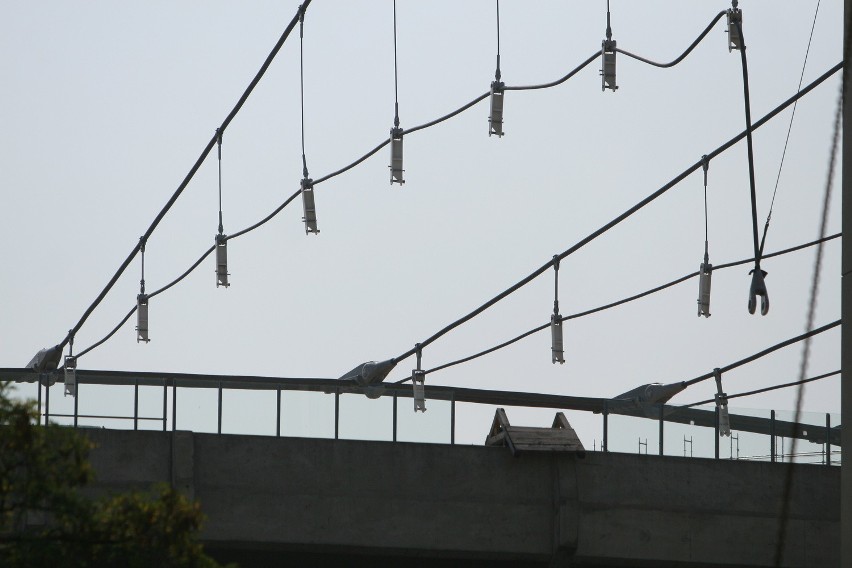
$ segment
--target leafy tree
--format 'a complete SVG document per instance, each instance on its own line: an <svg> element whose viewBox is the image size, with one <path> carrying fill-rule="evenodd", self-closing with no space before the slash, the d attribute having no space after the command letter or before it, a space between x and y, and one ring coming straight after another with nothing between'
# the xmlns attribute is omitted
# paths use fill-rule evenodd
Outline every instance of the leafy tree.
<svg viewBox="0 0 852 568"><path fill-rule="evenodd" d="M196 537L203 520L199 505L168 486L157 487L148 493L128 493L97 500L86 497L81 491L94 477L87 457L92 444L75 430L58 426L40 427L36 425L38 415L34 403L14 400L10 396L10 384L0 382L0 567L28 567L179 567L214 568L220 566L205 554Z"/></svg>

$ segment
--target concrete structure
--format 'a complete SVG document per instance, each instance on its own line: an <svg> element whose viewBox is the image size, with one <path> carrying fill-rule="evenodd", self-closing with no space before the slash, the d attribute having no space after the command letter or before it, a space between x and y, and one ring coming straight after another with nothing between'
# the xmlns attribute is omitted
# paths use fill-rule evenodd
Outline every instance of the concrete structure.
<svg viewBox="0 0 852 568"><path fill-rule="evenodd" d="M335 565L405 566L771 566L778 527L777 517L787 465L781 464L588 452L584 458L561 452L522 452L515 458L507 448L139 431L88 430L97 447L90 456L98 476L95 493L146 488L151 482L169 482L199 500L208 519L203 535L210 552L224 560L238 560L243 567L285 564ZM840 468L796 465L784 566L832 567L840 565Z"/></svg>

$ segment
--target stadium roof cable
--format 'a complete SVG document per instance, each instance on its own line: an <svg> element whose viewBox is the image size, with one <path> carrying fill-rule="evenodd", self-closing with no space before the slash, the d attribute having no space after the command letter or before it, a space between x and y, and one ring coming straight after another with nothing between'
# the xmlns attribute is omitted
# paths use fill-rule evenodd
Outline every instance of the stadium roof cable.
<svg viewBox="0 0 852 568"><path fill-rule="evenodd" d="M768 214L766 219L760 244L760 253L763 253L766 238L773 210L787 149L797 108L797 100L793 106L781 158ZM799 81L797 89L801 90L804 74L806 68L820 5L820 0L817 0L814 16Z"/></svg>

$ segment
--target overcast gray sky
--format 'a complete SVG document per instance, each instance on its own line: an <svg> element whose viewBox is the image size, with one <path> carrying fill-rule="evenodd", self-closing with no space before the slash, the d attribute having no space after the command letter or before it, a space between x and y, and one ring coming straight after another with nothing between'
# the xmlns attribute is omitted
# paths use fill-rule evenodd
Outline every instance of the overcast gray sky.
<svg viewBox="0 0 852 568"><path fill-rule="evenodd" d="M724 18L686 60L672 69L658 69L618 55L618 92L601 92L598 60L558 88L506 94L504 138L487 137L487 100L439 126L405 137L405 186L389 186L388 149L315 189L320 236L305 236L298 199L267 225L229 244L231 287L216 289L212 256L179 285L150 302L150 344L136 344L133 318L107 343L79 360L79 368L253 375L338 377L362 361L394 357L498 293L654 191L744 128L740 53L728 53ZM170 196L247 85L298 7L298 2L197 1L128 3L8 2L0 28L0 104L6 109L0 143L3 255L0 367L22 367L38 349L59 342L106 283ZM565 323L565 365L552 365L547 330L488 357L428 376L429 384L611 397L645 382L690 379L804 331L815 248L764 262L772 309L767 317L747 314L748 265L714 273L710 319L696 317L697 280L612 310ZM314 0L305 19L305 138L309 173L316 179L354 160L386 137L394 115L392 2ZM619 299L695 271L703 258L703 182L699 173L560 264L560 305L563 316ZM487 90L495 72L495 2L397 1L400 126L413 127L451 111ZM224 137L222 170L225 233L235 233L265 216L300 186L299 34L292 35ZM508 86L555 81L599 49L605 31L606 3L501 2L502 73ZM800 101L765 248L768 253L817 238L840 74ZM796 91L816 2L741 1L747 47L753 117L755 121ZM147 290L155 290L182 273L213 242L218 214L215 151L147 243ZM730 3L612 0L612 30L619 47L658 61L672 60ZM485 348L548 321L554 296L550 272L423 351L426 369ZM749 258L753 250L745 141L711 162L708 189L710 256L714 264ZM790 115L787 110L754 134L758 214L761 229L768 211ZM102 338L135 303L141 273L138 258L77 335L77 351ZM724 376L729 394L796 379L802 351L799 344ZM804 80L808 83L841 60L842 4L822 2ZM822 325L840 318L840 240L826 245L816 323ZM809 376L839 369L839 328L815 338ZM839 411L839 377L808 385L805 407L813 412ZM479 407L459 417L460 438L480 442L494 410ZM793 409L795 390L789 389L748 400L739 406ZM694 386L674 400L685 403L712 396L713 381ZM829 234L841 231L839 185L831 204ZM513 422L546 422L545 413L514 411ZM572 415L582 434L599 419ZM389 378L402 379L414 365L408 359Z"/></svg>

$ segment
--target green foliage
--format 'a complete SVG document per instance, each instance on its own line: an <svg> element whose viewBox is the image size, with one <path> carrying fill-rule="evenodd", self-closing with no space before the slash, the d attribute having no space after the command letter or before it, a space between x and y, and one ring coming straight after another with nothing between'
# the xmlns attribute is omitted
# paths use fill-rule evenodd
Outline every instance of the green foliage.
<svg viewBox="0 0 852 568"><path fill-rule="evenodd" d="M213 568L220 566L205 554L196 537L204 520L199 506L168 486L158 487L147 493L129 493L98 500L85 497L80 491L94 478L87 456L91 446L87 439L72 429L57 426L39 427L34 403L11 400L9 383L0 383L0 566L85 568L90 567L186 567Z"/></svg>

